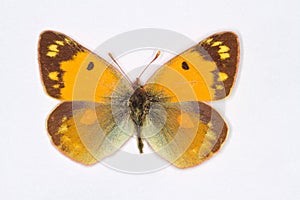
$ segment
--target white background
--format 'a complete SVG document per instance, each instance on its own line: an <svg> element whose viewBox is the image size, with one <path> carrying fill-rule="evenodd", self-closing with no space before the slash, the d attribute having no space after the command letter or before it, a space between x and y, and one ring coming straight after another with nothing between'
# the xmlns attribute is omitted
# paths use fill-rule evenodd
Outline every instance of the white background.
<svg viewBox="0 0 300 200"><path fill-rule="evenodd" d="M261 199L300 199L300 162L299 158L300 146L299 116L300 78L300 22L299 1L286 0L264 1L260 0L242 1L233 0L211 1L158 1L154 0L148 1L59 1L55 0L47 1L13 1L1 0L0 5L0 90L1 97L0 112L0 199L129 199L133 200L138 199L242 199L246 200ZM221 152L212 159L198 167L182 170L170 167L155 173L139 175L121 173L99 164L92 167L85 167L71 161L59 153L51 144L46 132L45 123L48 114L58 102L45 94L40 80L37 59L37 43L40 32L47 29L57 30L71 36L85 46L91 49L117 34L139 28L160 28L172 30L183 34L197 41L213 33L224 30L233 30L241 36L242 54L241 63L236 86L230 98L226 99L226 110L225 117L231 127L230 136Z"/></svg>

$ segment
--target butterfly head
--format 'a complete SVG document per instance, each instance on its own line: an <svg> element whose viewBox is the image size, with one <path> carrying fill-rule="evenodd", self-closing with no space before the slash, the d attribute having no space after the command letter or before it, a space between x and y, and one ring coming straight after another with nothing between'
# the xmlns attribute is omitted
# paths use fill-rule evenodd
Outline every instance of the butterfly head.
<svg viewBox="0 0 300 200"><path fill-rule="evenodd" d="M142 84L140 78L136 78L136 79L132 84L133 89L136 90L137 90L137 89L142 87Z"/></svg>

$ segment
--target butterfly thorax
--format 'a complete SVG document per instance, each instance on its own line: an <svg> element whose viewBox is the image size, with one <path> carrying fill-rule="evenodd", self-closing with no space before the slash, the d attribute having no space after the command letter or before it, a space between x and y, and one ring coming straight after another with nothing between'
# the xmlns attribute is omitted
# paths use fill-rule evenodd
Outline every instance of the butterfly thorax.
<svg viewBox="0 0 300 200"><path fill-rule="evenodd" d="M142 126L146 115L148 114L150 107L150 101L145 89L141 86L137 88L130 98L129 101L130 114L131 118L137 126Z"/></svg>

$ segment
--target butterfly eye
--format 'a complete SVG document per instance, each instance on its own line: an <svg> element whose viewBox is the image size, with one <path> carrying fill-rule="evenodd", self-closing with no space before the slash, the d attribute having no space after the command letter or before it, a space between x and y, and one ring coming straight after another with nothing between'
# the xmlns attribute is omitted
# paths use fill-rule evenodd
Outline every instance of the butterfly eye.
<svg viewBox="0 0 300 200"><path fill-rule="evenodd" d="M189 68L188 64L186 62L182 62L182 67L184 70L188 70Z"/></svg>
<svg viewBox="0 0 300 200"><path fill-rule="evenodd" d="M87 67L87 70L92 70L94 67L94 63L92 62L90 62Z"/></svg>

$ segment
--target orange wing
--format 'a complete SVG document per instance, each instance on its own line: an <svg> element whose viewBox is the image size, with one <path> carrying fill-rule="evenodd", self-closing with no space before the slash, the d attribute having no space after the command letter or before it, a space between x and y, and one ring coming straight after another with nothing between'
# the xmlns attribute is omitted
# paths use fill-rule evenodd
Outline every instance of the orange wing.
<svg viewBox="0 0 300 200"><path fill-rule="evenodd" d="M80 100L100 102L108 102L112 96L117 95L114 91L119 91L128 92L132 91L131 85L123 75L105 60L91 52L67 36L58 32L46 31L40 35L39 46L39 61L42 81L47 92L52 97L62 100Z"/></svg>
<svg viewBox="0 0 300 200"><path fill-rule="evenodd" d="M209 101L221 99L229 95L235 80L239 58L239 44L237 35L231 32L223 32L211 36L167 62L149 79L146 85L151 83L155 87L162 87L167 88L173 92L179 101Z"/></svg>

